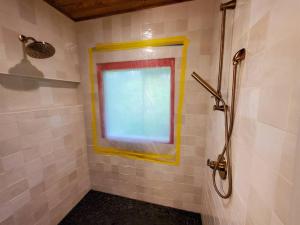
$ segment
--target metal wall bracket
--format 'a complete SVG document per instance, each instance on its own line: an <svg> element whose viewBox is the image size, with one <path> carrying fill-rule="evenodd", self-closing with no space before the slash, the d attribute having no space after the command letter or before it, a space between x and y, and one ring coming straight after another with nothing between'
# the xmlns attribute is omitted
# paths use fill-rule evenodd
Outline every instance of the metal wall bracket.
<svg viewBox="0 0 300 225"><path fill-rule="evenodd" d="M215 168L219 173L219 175L221 179L225 180L227 177L227 161L226 161L224 156L220 155L218 157L218 161L213 161L209 159L207 160L207 164L210 168L214 170Z"/></svg>

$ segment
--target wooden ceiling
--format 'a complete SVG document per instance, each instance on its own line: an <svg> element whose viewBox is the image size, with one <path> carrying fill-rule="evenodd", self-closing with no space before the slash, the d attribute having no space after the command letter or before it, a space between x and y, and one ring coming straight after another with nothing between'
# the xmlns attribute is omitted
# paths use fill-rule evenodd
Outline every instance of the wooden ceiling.
<svg viewBox="0 0 300 225"><path fill-rule="evenodd" d="M149 8L170 4L172 4L191 0L43 0L45 1L67 16L75 21L79 21L89 19L106 16L128 12L133 11Z"/></svg>

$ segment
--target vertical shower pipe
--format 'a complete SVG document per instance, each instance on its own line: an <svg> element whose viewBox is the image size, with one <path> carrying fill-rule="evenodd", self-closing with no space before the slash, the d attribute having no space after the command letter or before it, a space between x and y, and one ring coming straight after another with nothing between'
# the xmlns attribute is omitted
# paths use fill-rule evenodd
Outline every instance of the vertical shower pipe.
<svg viewBox="0 0 300 225"><path fill-rule="evenodd" d="M235 9L236 5L236 0L232 0L232 1L224 3L220 5L220 9L222 12L221 32L220 50L219 57L218 79L217 92L219 96L222 96L221 91L222 83L223 63L224 55L225 37L226 17L226 10L229 9ZM224 110L225 105L220 105L220 100L216 98L215 99L215 103L216 103L213 108L215 110L225 111Z"/></svg>

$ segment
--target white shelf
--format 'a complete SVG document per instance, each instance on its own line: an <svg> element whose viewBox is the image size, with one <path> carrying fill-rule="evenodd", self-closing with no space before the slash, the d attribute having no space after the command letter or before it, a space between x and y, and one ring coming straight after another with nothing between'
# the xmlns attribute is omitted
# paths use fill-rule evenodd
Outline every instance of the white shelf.
<svg viewBox="0 0 300 225"><path fill-rule="evenodd" d="M60 82L68 83L79 84L80 82L81 81L71 80L66 80L54 78L38 77L24 75L16 74L12 74L0 73L0 77L2 76L8 78L14 78L31 79L43 81Z"/></svg>

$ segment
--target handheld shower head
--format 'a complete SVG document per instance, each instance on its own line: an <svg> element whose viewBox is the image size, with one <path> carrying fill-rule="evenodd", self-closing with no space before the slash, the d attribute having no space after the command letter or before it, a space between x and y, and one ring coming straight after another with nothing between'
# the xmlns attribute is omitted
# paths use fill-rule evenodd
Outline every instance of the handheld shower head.
<svg viewBox="0 0 300 225"><path fill-rule="evenodd" d="M24 43L25 47L25 51L30 57L34 58L43 59L48 58L54 55L55 53L55 48L50 44L46 42L42 41L38 41L35 39L31 37L27 37L23 35L19 35L19 40ZM32 41L32 42L26 45L26 44L28 41Z"/></svg>
<svg viewBox="0 0 300 225"><path fill-rule="evenodd" d="M194 72L191 74L194 79L196 79L196 81L197 81L208 91L216 98L222 101L222 98L213 87L197 74L197 73Z"/></svg>
<svg viewBox="0 0 300 225"><path fill-rule="evenodd" d="M244 47L243 49L241 49L234 55L233 60L233 65L235 65L239 63L240 62L245 59L246 53L246 51Z"/></svg>

